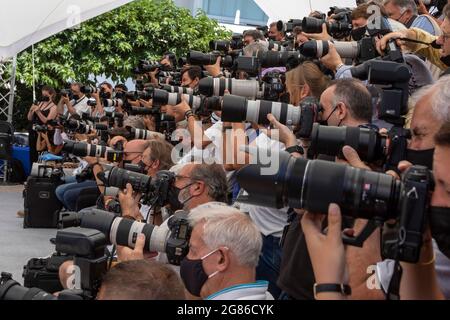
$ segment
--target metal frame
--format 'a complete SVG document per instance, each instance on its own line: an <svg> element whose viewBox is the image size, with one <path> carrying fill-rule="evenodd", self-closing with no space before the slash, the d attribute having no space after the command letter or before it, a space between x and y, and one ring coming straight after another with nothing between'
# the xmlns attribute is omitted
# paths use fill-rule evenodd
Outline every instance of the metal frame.
<svg viewBox="0 0 450 320"><path fill-rule="evenodd" d="M12 57L14 58L4 61L0 61L0 89L8 89L4 95L0 90L0 120L5 120L10 123L12 123L15 92L16 69L17 65L17 56ZM0 160L0 180L7 181L7 176L8 162L4 160ZM4 73L10 69L10 75L8 78L4 78Z"/></svg>

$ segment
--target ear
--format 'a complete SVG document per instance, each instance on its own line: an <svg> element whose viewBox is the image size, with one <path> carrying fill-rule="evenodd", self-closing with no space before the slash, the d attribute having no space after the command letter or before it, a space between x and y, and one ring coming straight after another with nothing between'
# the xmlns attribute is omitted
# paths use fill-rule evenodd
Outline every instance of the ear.
<svg viewBox="0 0 450 320"><path fill-rule="evenodd" d="M190 187L191 191L191 195L196 196L202 195L205 190L205 186L204 182L200 181L198 181Z"/></svg>
<svg viewBox="0 0 450 320"><path fill-rule="evenodd" d="M229 266L231 262L231 258L229 249L224 247L220 248L220 257L218 263L218 270L221 272L225 271Z"/></svg>
<svg viewBox="0 0 450 320"><path fill-rule="evenodd" d="M160 165L160 161L159 160L155 160L152 164L151 167L153 169L158 169Z"/></svg>
<svg viewBox="0 0 450 320"><path fill-rule="evenodd" d="M305 84L302 89L300 95L300 100L301 100L310 95L311 91L311 89L309 85L305 83Z"/></svg>
<svg viewBox="0 0 450 320"><path fill-rule="evenodd" d="M348 110L346 105L342 102L340 102L337 106L337 115L340 120L341 120L345 119L348 113Z"/></svg>

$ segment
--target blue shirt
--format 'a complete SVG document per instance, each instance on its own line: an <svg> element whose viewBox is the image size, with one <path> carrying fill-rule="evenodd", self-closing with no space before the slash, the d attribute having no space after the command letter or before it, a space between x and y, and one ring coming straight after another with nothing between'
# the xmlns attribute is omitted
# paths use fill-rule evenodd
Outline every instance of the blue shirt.
<svg viewBox="0 0 450 320"><path fill-rule="evenodd" d="M437 33L440 31L435 30L433 23L429 20L432 19L424 15L419 15L410 26L411 28L416 27L414 28L419 28L431 34L432 35L436 36L440 35Z"/></svg>
<svg viewBox="0 0 450 320"><path fill-rule="evenodd" d="M255 281L257 282L246 284L242 284L229 287L219 291L207 297L205 300L274 300L272 295L267 291L269 283L266 281Z"/></svg>

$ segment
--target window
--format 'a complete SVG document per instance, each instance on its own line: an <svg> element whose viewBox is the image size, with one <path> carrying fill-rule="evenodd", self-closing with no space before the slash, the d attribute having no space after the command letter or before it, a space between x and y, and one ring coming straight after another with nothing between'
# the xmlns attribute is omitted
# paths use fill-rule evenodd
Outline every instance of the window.
<svg viewBox="0 0 450 320"><path fill-rule="evenodd" d="M265 25L268 21L268 17L253 0L203 0L203 10L212 18L216 19L220 22L225 23L234 23L237 10L240 10L240 24L259 25Z"/></svg>

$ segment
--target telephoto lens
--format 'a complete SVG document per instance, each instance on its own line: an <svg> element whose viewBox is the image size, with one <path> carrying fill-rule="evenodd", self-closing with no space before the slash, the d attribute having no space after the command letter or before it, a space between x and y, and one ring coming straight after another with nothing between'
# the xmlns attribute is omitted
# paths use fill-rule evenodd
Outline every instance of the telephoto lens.
<svg viewBox="0 0 450 320"><path fill-rule="evenodd" d="M200 66L213 65L216 63L217 59L220 55L216 54L207 54L197 51L190 51L188 54L187 58L187 62L191 65L196 65ZM221 66L225 68L231 68L233 65L233 58L230 56L226 56L221 58Z"/></svg>
<svg viewBox="0 0 450 320"><path fill-rule="evenodd" d="M294 61L301 62L307 60L300 52L296 51L286 51L282 52L272 51L266 51L268 52L258 53L258 57L261 68L287 67L291 62L291 60L296 60Z"/></svg>
<svg viewBox="0 0 450 320"><path fill-rule="evenodd" d="M85 156L104 158L107 152L112 152L112 153L116 152L112 148L104 146L98 145L89 144L82 142L78 142L67 140L64 141L63 151L79 157L87 157Z"/></svg>
<svg viewBox="0 0 450 320"><path fill-rule="evenodd" d="M230 41L222 40L211 40L209 44L209 47L211 51L217 51L228 52L228 51L230 48L231 43Z"/></svg>
<svg viewBox="0 0 450 320"><path fill-rule="evenodd" d="M17 282L12 279L12 275L2 271L0 281L0 301L30 300L36 300L34 301L45 300L57 300L57 297L38 288L27 288L21 285Z"/></svg>
<svg viewBox="0 0 450 320"><path fill-rule="evenodd" d="M111 112L105 112L105 116L109 118L124 119L125 115L123 113Z"/></svg>
<svg viewBox="0 0 450 320"><path fill-rule="evenodd" d="M199 93L206 96L210 97L215 96L224 96L226 91L233 95L244 97L251 99L262 98L264 93L265 92L261 92L259 82L255 80L240 80L229 78L218 78L208 77L200 80L199 85Z"/></svg>
<svg viewBox="0 0 450 320"><path fill-rule="evenodd" d="M300 19L292 19L286 22L285 22L281 20L277 22L277 30L280 32L288 33L293 32L294 28L298 26L301 27L302 25L302 20Z"/></svg>
<svg viewBox="0 0 450 320"><path fill-rule="evenodd" d="M267 175L261 174L263 166L258 164L249 165L241 169L236 176L241 187L248 193L248 197L245 201L249 203L276 208L289 207L303 209L317 213L327 213L329 204L334 203L340 205L343 214L356 218L371 219L382 221L397 217L401 186L401 182L386 174L363 170L332 162L318 160L310 161L292 157L286 152L279 152L278 172L274 175Z"/></svg>
<svg viewBox="0 0 450 320"><path fill-rule="evenodd" d="M81 93L89 95L95 93L99 93L100 91L100 89L94 86L90 85L85 85L87 86L82 86L80 89Z"/></svg>
<svg viewBox="0 0 450 320"><path fill-rule="evenodd" d="M303 43L298 49L301 54L306 57L315 59L319 59L323 57L329 53L329 47L330 45L328 41L320 41L313 40ZM358 42L354 41L347 42L339 41L334 41L333 43L338 53L342 58L355 59L359 57L360 53L360 46Z"/></svg>
<svg viewBox="0 0 450 320"><path fill-rule="evenodd" d="M178 86L162 85L161 84L160 89L168 92L171 93L185 94L194 95L195 93L194 89L190 88L182 87Z"/></svg>
<svg viewBox="0 0 450 320"><path fill-rule="evenodd" d="M110 244L125 246L134 249L137 237L141 233L145 235L145 242L144 251L166 253L170 263L178 266L189 251L189 242L191 231L186 212L176 212L170 219L167 225L157 226L123 218L117 217L111 213L94 209L90 213L86 213L83 217L81 223L82 228L94 229L104 233Z"/></svg>
<svg viewBox="0 0 450 320"><path fill-rule="evenodd" d="M312 213L326 214L331 203L339 205L343 215L358 219L369 220L365 228L356 236L342 235L345 244L362 247L365 241L378 227L382 227L381 240L381 254L383 259L392 259L416 264L419 260L430 201L430 195L434 187L434 180L428 168L420 166L413 166L404 173L401 181L387 174L364 170L333 162L317 160L311 161L292 157L286 152L280 152L273 157L270 165L251 164L238 171L237 180L245 196L237 199L241 202L276 208L288 207L307 210ZM276 166L270 170L277 173L263 172L270 166Z"/></svg>
<svg viewBox="0 0 450 320"><path fill-rule="evenodd" d="M153 104L156 106L168 105L175 106L181 103L183 95L186 102L191 108L194 113L196 113L210 110L213 111L221 111L221 100L217 97L204 98L204 97L197 96L185 94L184 95L176 93L170 93L166 91L157 89L154 91Z"/></svg>
<svg viewBox="0 0 450 320"><path fill-rule="evenodd" d="M109 187L116 187L120 189L126 189L126 185L129 183L132 187L134 191L139 192L145 194L150 193L152 190L151 180L152 181L151 177L146 175L126 170L116 167L115 167L108 171L104 174L105 180L105 185Z"/></svg>
<svg viewBox="0 0 450 320"><path fill-rule="evenodd" d="M335 34L347 34L351 32L353 28L352 24L344 19L340 21L329 23L324 20L311 17L304 17L302 23L302 31L306 33L322 33L322 24L326 23L328 33L332 35Z"/></svg>
<svg viewBox="0 0 450 320"><path fill-rule="evenodd" d="M338 127L322 126L316 123L314 124L311 136L311 143L308 152L308 156L313 157L319 155L319 154L343 158L342 149L345 146L349 146L356 150L361 159L366 162L372 163L377 161L386 159L388 152L388 138L380 135L377 131L373 129L354 127Z"/></svg>
<svg viewBox="0 0 450 320"><path fill-rule="evenodd" d="M137 129L133 127L127 126L126 129L128 130L129 134L128 138L142 140L146 140L161 139L165 139L164 135L158 132L155 132L142 129Z"/></svg>
<svg viewBox="0 0 450 320"><path fill-rule="evenodd" d="M137 107L132 107L127 110L127 111L129 115L136 115L134 116L143 115L156 115L160 114L160 110L159 108L155 108Z"/></svg>
<svg viewBox="0 0 450 320"><path fill-rule="evenodd" d="M122 107L124 103L123 104L123 100L119 99L104 99L103 101L102 99L102 104L105 108L118 107Z"/></svg>
<svg viewBox="0 0 450 320"><path fill-rule="evenodd" d="M153 97L153 105L158 106L169 105L174 106L180 104L183 95L176 93L170 93L166 91L162 90L155 89ZM197 96L192 95L184 94L185 101L193 108L198 108L201 104L201 98Z"/></svg>
<svg viewBox="0 0 450 320"><path fill-rule="evenodd" d="M223 99L222 112L222 121L235 123L246 122L251 122L263 125L269 125L268 114L272 114L280 123L290 126L298 126L300 130L297 136L308 138L310 137L312 129L318 110L319 103L314 99L308 99L298 107L285 103L261 100L252 101L245 98L232 95L225 95Z"/></svg>

